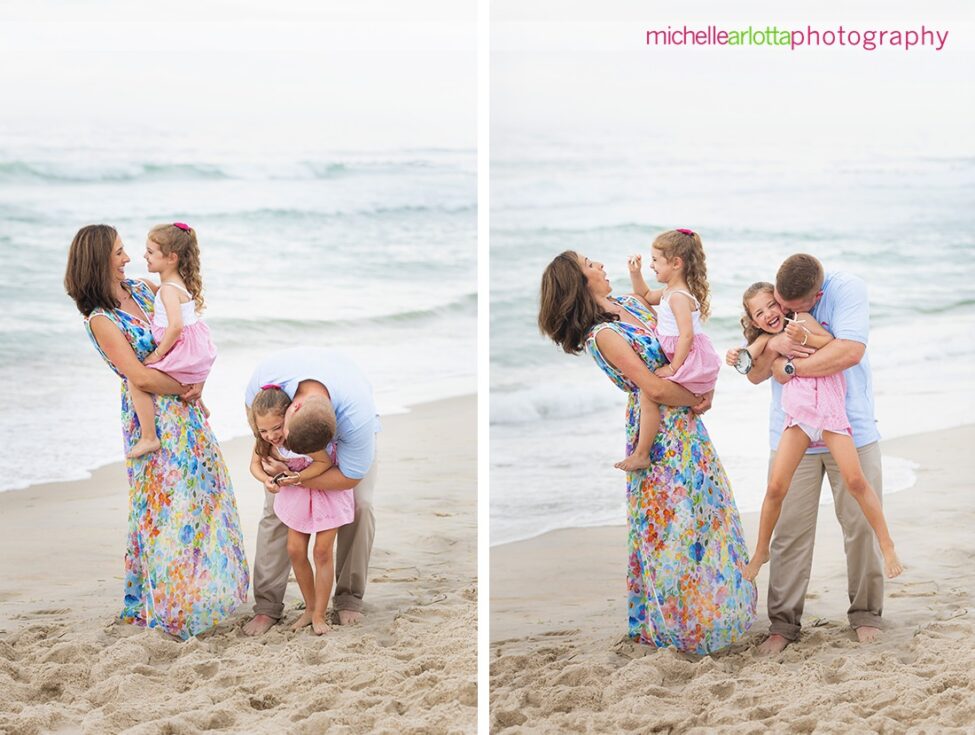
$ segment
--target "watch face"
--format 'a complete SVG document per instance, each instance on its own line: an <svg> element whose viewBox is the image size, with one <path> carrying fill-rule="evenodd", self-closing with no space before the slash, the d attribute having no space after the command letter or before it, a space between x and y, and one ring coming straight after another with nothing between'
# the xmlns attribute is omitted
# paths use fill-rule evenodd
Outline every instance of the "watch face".
<svg viewBox="0 0 975 735"><path fill-rule="evenodd" d="M735 365L736 370L742 374L747 374L752 367L753 363L751 355L746 349L741 349L738 353Z"/></svg>
<svg viewBox="0 0 975 735"><path fill-rule="evenodd" d="M784 368L784 372L789 375L793 375L795 372L795 365L790 361L785 364Z"/></svg>

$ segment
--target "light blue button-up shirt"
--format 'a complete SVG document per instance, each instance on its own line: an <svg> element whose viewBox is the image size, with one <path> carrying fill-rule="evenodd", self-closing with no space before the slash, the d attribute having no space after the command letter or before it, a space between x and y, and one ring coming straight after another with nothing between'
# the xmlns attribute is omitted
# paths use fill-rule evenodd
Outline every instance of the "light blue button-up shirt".
<svg viewBox="0 0 975 735"><path fill-rule="evenodd" d="M866 284L862 279L852 274L838 272L826 275L822 289L823 294L811 311L812 316L837 339L856 341L867 346L869 334L869 303ZM872 378L867 351L861 361L843 372L846 383L846 412L852 428L854 443L858 448L877 441L881 438L875 419ZM781 406L782 385L771 377L772 394L769 429L770 446L774 452L777 448L785 422L785 414ZM825 446L812 446L806 453L819 453L828 451Z"/></svg>
<svg viewBox="0 0 975 735"><path fill-rule="evenodd" d="M293 399L300 382L304 380L314 380L323 384L329 393L336 416L336 432L334 441L338 465L344 476L353 479L361 479L368 473L375 456L375 433L379 431L380 425L370 384L356 365L343 354L333 349L313 347L295 347L270 354L257 366L245 390L245 403L249 408L262 385L277 384Z"/></svg>

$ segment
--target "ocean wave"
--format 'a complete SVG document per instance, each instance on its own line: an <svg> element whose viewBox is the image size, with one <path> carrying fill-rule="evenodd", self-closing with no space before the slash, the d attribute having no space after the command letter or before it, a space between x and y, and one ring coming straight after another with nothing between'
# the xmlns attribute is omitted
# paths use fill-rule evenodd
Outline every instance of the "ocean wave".
<svg viewBox="0 0 975 735"><path fill-rule="evenodd" d="M138 161L92 164L66 161L16 160L0 161L0 183L17 183L28 182L65 184L114 183L166 180L328 180L357 175L416 175L423 172L474 173L470 167L456 163L443 163L431 160L413 159L391 160L350 160L346 161L310 160L266 164L198 162L192 163L167 163L156 161Z"/></svg>
<svg viewBox="0 0 975 735"><path fill-rule="evenodd" d="M452 215L476 212L477 204L472 202L468 204L454 205L412 205L365 207L357 209L337 210L319 210L299 208L263 208L244 210L200 213L194 216L199 220L260 222L275 221L287 221L316 222L339 221L365 217L386 218L398 216Z"/></svg>
<svg viewBox="0 0 975 735"><path fill-rule="evenodd" d="M247 341L255 341L263 335L273 335L277 337L293 333L297 335L306 334L311 330L338 330L345 331L379 326L394 327L407 326L413 329L418 325L452 315L468 313L477 306L477 293L469 293L451 301L425 309L415 309L364 318L320 320L281 317L263 318L215 317L206 319L211 328L233 341L235 335L241 336L246 335Z"/></svg>
<svg viewBox="0 0 975 735"><path fill-rule="evenodd" d="M608 384L602 386L550 382L528 389L519 389L507 392L492 391L490 405L490 425L511 425L526 424L547 419L562 419L586 416L607 410L617 410L624 400L622 393Z"/></svg>

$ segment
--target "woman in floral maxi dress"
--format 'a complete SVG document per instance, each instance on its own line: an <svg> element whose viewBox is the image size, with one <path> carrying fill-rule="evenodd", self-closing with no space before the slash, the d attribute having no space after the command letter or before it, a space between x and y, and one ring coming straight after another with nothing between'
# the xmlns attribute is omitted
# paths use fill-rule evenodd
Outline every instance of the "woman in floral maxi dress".
<svg viewBox="0 0 975 735"><path fill-rule="evenodd" d="M150 328L154 290L145 282L125 279L124 266L129 260L114 228L98 225L82 228L72 243L65 280L66 289L86 317L85 325L95 347L121 379L122 434L126 452L139 439L139 428L128 393L129 380L155 394L157 429L163 446L158 452L125 461L130 485L128 531L125 559L125 593L120 618L126 622L160 629L187 640L227 618L246 599L249 577L237 510L230 478L216 440L197 401L199 388L182 386L163 373L144 367L141 362L156 347Z"/></svg>
<svg viewBox="0 0 975 735"><path fill-rule="evenodd" d="M674 383L656 378L652 372L667 362L654 333L655 315L637 296L610 297L611 288L601 265L569 250L551 262L543 277L539 326L569 354L587 350L615 384L629 394L626 415L627 453L635 449L639 424L639 390L648 390L661 408L661 426L651 454L651 468L627 473L628 541L628 636L640 643L700 654L712 653L742 638L755 619L756 588L741 576L749 557L730 485L703 423L691 406L700 412L710 406L710 396L697 397Z"/></svg>

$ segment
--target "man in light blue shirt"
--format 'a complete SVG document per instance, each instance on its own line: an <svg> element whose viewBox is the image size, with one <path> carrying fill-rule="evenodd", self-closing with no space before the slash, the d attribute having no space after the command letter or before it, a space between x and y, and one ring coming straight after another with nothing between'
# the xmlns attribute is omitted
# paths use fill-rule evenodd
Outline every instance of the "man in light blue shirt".
<svg viewBox="0 0 975 735"><path fill-rule="evenodd" d="M846 382L845 406L864 476L882 498L880 436L875 420L871 370L866 354L869 332L869 302L865 283L855 275L839 272L825 274L819 261L811 255L797 254L785 260L776 275L775 298L786 312L807 311L836 339L815 351L789 339L784 332L774 337L747 375L756 384L773 376L769 428L771 453L774 457L786 418L781 405L782 384L796 376L821 377L842 371ZM799 637L804 600L811 572L816 523L823 477L828 475L834 498L835 513L843 529L847 561L850 604L847 615L861 642L873 641L879 633L883 602L883 568L873 532L859 506L845 486L838 468L825 446L819 443L810 446L794 475L771 543L768 610L771 623L769 638L759 647L762 653L777 653ZM790 360L778 354L793 355Z"/></svg>
<svg viewBox="0 0 975 735"><path fill-rule="evenodd" d="M341 624L353 624L361 620L362 601L375 528L372 500L376 473L376 435L380 427L371 387L358 367L342 353L328 348L297 347L270 354L257 366L245 390L245 404L249 408L260 389L271 386L282 389L293 401L284 418L284 437L300 421L307 423L319 414L313 410L292 411L298 405L313 406L318 403L328 403L335 416L335 433L332 445L336 463L322 475L305 481L302 486L325 491L355 489L355 521L338 529L335 562L336 583L333 604ZM246 635L264 634L283 614L283 600L290 570L290 562L287 551L287 528L273 512L274 495L267 491L264 513L259 526L256 557L253 567L255 617L243 628ZM287 470L285 465L278 466L271 459L264 468L270 474ZM307 449L313 451L326 448L315 446Z"/></svg>

